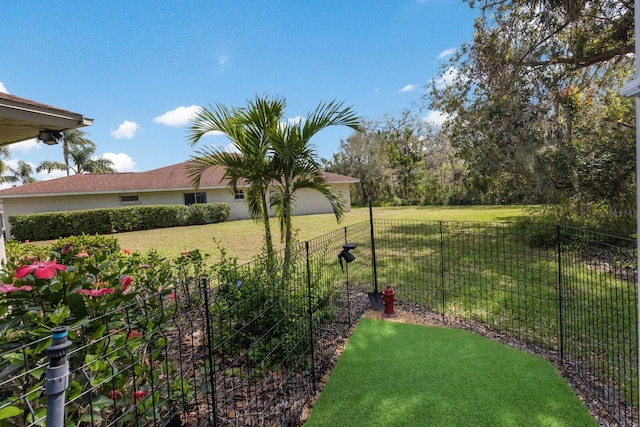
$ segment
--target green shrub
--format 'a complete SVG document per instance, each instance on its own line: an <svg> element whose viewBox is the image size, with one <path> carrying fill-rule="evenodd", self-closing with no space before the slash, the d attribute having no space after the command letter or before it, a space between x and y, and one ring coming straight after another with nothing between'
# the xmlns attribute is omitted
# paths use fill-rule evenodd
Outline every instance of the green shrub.
<svg viewBox="0 0 640 427"><path fill-rule="evenodd" d="M544 206L532 212L527 216L516 219L515 226L522 227L526 230L525 239L532 247L550 247L556 245L556 224L584 229L613 236L634 238L636 234L636 217L635 212L627 215L608 212L607 207L601 204L587 204L571 199L557 205Z"/></svg>
<svg viewBox="0 0 640 427"><path fill-rule="evenodd" d="M9 216L9 221L11 225L11 237L19 241L32 240L49 240L81 234L105 234L115 232L132 231L188 225L213 223L226 221L230 213L230 206L226 203L212 203L188 206L180 205L158 205L62 212L41 213Z"/></svg>
<svg viewBox="0 0 640 427"><path fill-rule="evenodd" d="M327 287L322 285L320 272L311 271L311 296L309 292L305 280L289 275L290 280L283 280L283 272L287 269L281 264L271 267L267 260L252 263L251 268L237 267L235 260L226 259L224 252L217 268L219 286L217 291L216 302L212 307L217 347L215 351L222 357L246 351L246 357L256 369L251 375L261 375L272 369L299 363L299 358L307 353L309 344L309 333L308 310L311 302L313 317L313 328L335 317L337 307L333 303L337 292L334 286ZM302 274L306 274L306 270L302 269Z"/></svg>
<svg viewBox="0 0 640 427"><path fill-rule="evenodd" d="M121 248L118 239L114 237L109 236L91 235L84 234L77 236L72 236L60 239L52 243L50 247L53 252L62 253L63 249L71 247L86 253L94 253L100 251L108 255L116 254L120 252Z"/></svg>

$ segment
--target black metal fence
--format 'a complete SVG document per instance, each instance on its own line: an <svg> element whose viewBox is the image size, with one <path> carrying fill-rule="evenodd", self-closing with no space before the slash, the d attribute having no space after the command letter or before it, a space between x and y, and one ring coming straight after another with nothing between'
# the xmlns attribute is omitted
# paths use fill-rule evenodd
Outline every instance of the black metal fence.
<svg viewBox="0 0 640 427"><path fill-rule="evenodd" d="M144 425L172 426L239 425L298 425L310 398L315 394L350 328L366 309L375 282L392 286L403 304L424 308L436 314L443 322L471 328L475 326L521 343L556 362L607 423L627 426L638 422L637 263L636 242L566 227L536 228L508 223L377 220L348 227L295 246L290 260L283 260L284 254L239 266L226 259L219 265L216 276L189 281L179 288L143 298L127 306L80 325L70 325L70 371L66 410L67 421L79 426ZM46 414L43 380L49 338L3 351L0 355L0 425L43 425ZM340 266L338 255L346 242L356 244L354 262ZM375 232L375 255L372 251L372 228Z"/></svg>
<svg viewBox="0 0 640 427"><path fill-rule="evenodd" d="M378 280L394 287L398 298L440 314L444 322L500 334L508 341L518 343L555 362L602 421L614 425L638 425L638 344L637 255L636 241L564 226L539 226L509 223L421 221L389 221L375 221Z"/></svg>

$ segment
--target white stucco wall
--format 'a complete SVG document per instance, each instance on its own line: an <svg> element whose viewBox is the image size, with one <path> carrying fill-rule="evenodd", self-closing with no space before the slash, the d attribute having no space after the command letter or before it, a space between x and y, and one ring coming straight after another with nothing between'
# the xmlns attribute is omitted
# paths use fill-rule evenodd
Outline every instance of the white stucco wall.
<svg viewBox="0 0 640 427"><path fill-rule="evenodd" d="M10 238L11 225L7 218L12 215L50 212L69 211L102 208L122 207L142 205L184 204L184 194L190 191L179 191L147 192L136 192L105 194L52 196L42 197L35 196L3 199L4 207L3 219L7 238ZM294 214L298 215L324 213L332 213L331 204L318 192L314 190L304 189L296 193L296 198ZM225 202L231 206L229 220L246 219L250 217L244 200L236 200L233 194L227 189L217 189L201 190L198 192L206 192L208 203ZM351 206L349 184L335 184L334 186L342 195L346 202L346 210L350 211ZM137 195L140 201L129 203L120 203L121 195Z"/></svg>
<svg viewBox="0 0 640 427"><path fill-rule="evenodd" d="M302 189L295 193L295 199L294 214L297 215L315 214L322 213L332 213L333 211L329 202L322 194L315 190L309 189ZM345 202L345 211L351 211L350 188L349 184L334 184L333 187L340 192Z"/></svg>

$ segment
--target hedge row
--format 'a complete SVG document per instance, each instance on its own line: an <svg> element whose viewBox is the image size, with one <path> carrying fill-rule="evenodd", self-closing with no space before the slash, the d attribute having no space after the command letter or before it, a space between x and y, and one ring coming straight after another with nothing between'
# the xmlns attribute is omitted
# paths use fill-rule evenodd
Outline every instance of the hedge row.
<svg viewBox="0 0 640 427"><path fill-rule="evenodd" d="M18 215L11 215L8 219L11 225L11 237L19 241L30 240L47 240L82 234L102 234L190 225L196 225L221 222L226 221L230 213L230 206L226 203L207 203L209 204L179 205L161 205L98 209Z"/></svg>

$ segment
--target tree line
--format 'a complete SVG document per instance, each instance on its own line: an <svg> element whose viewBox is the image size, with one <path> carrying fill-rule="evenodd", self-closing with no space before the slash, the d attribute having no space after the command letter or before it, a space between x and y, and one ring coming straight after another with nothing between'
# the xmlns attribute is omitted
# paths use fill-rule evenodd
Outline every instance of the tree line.
<svg viewBox="0 0 640 427"><path fill-rule="evenodd" d="M458 48L456 54L441 66L439 77L427 84L418 110L366 122L364 133L351 136L341 143L340 151L324 162L326 169L360 178L354 202L363 203L369 198L385 204L485 204L508 203L547 204L576 216L588 216L597 213L635 217L636 194L635 129L635 100L622 97L619 90L634 76L634 3L630 0L464 0L479 11L472 40ZM424 109L441 112L447 118L441 126L429 125L417 116ZM447 76L451 82L442 85Z"/></svg>

